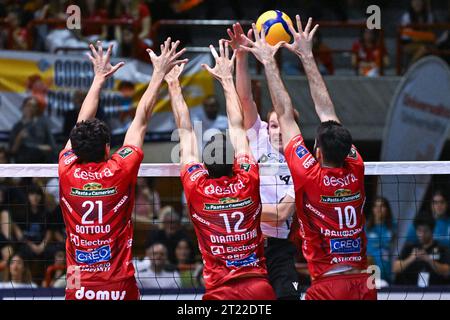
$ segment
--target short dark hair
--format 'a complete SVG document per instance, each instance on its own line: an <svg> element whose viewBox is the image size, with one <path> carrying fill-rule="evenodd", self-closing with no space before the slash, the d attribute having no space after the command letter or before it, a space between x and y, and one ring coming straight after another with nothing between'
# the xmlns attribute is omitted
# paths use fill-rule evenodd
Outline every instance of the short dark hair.
<svg viewBox="0 0 450 320"><path fill-rule="evenodd" d="M78 156L79 160L83 162L100 162L105 160L105 146L110 143L110 131L107 125L101 120L95 118L79 122L75 126L71 131L70 135L70 139L74 153Z"/></svg>
<svg viewBox="0 0 450 320"><path fill-rule="evenodd" d="M352 137L349 131L339 123L335 121L331 120L330 121L322 122L318 128L317 132L316 147L319 147L325 161L333 164L338 166L342 166L346 158L350 152L352 144Z"/></svg>
<svg viewBox="0 0 450 320"><path fill-rule="evenodd" d="M227 152L231 152L234 156L234 151L232 146L227 143L226 136L222 133L212 136L211 138L206 144L203 151L203 160L206 167L211 178L219 178L225 176L231 176L233 172L233 163L227 163ZM212 149L211 153L206 154L205 151L206 150ZM216 151L221 152L216 158Z"/></svg>
<svg viewBox="0 0 450 320"><path fill-rule="evenodd" d="M414 220L414 226L416 230L419 226L428 226L432 232L434 231L435 223L435 221L432 215L426 212L422 212L417 215Z"/></svg>

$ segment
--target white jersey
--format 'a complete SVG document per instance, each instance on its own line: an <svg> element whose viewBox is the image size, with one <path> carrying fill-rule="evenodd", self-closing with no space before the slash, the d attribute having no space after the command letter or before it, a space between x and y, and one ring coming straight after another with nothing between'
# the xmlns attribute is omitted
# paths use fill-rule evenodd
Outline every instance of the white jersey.
<svg viewBox="0 0 450 320"><path fill-rule="evenodd" d="M247 130L247 136L249 140L251 149L254 157L258 163L286 163L284 155L274 148L270 142L268 130L268 124L260 119L259 115L253 126ZM278 204L287 195L295 198L294 186L290 175L275 175L271 176L260 176L260 192L261 202L264 204ZM283 224L281 226L275 227L265 223L261 223L261 230L265 236L285 239L288 238L292 217Z"/></svg>

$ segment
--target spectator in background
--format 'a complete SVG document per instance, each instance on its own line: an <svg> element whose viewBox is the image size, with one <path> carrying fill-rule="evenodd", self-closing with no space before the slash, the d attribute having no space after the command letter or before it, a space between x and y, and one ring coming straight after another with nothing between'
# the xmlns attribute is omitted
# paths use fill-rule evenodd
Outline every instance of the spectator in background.
<svg viewBox="0 0 450 320"><path fill-rule="evenodd" d="M34 74L29 76L27 80L27 92L31 97L35 98L38 104L38 111L37 116L43 115L43 114L47 107L47 100L48 92L50 84L46 83L39 74Z"/></svg>
<svg viewBox="0 0 450 320"><path fill-rule="evenodd" d="M157 218L157 214L161 208L160 199L159 193L155 190L154 185L154 179L150 178L138 178L136 188L136 192L135 211L134 218L136 222L142 222L151 223Z"/></svg>
<svg viewBox="0 0 450 320"><path fill-rule="evenodd" d="M442 245L450 248L450 225L449 206L448 201L445 195L442 190L437 190L433 192L431 199L430 208L431 213L430 218L435 220L435 226L433 235L434 239ZM413 224L411 224L408 230L407 237L407 242L418 244L418 239L416 235L415 229Z"/></svg>
<svg viewBox="0 0 450 320"><path fill-rule="evenodd" d="M436 40L436 36L433 32L415 29L415 28L404 28L402 32L402 41L404 44L404 50L408 56L410 65L425 55L430 47L434 46ZM401 19L401 26L407 26L411 24L430 24L434 23L435 19L431 9L431 4L430 0L411 0L409 8L403 15Z"/></svg>
<svg viewBox="0 0 450 320"><path fill-rule="evenodd" d="M27 203L24 209L16 212L15 212L12 218L14 223L13 228L14 235L17 240L21 244L17 250L21 252L26 256L32 258L42 257L45 258L48 254L48 245L52 237L51 231L47 224L47 220L49 215L45 207L45 197L41 188L34 185L28 186L27 199Z"/></svg>
<svg viewBox="0 0 450 320"><path fill-rule="evenodd" d="M383 43L382 43L377 30L364 29L359 40L353 43L352 50L352 67L356 69L356 74L362 76L374 77L380 75L380 68L388 65L389 61L387 53Z"/></svg>
<svg viewBox="0 0 450 320"><path fill-rule="evenodd" d="M116 18L126 21L131 20L134 24L131 26L117 26L115 29L115 37L119 42L121 56L127 57L134 56L139 59L144 61L149 62L149 58L146 49L153 46L153 42L151 39L151 15L148 6L144 1L136 0L120 0L116 2L116 7L115 14ZM133 29L137 30L137 39L134 39L134 33Z"/></svg>
<svg viewBox="0 0 450 320"><path fill-rule="evenodd" d="M391 280L391 268L392 262L391 251L391 247L394 239L392 214L389 202L384 197L377 197L374 202L371 209L371 213L368 218L366 226L367 244L367 254L369 258L373 260L374 264L380 267L381 271L381 279L390 282Z"/></svg>
<svg viewBox="0 0 450 320"><path fill-rule="evenodd" d="M203 102L203 108L197 112L193 112L192 115L194 126L199 125L194 122L200 122L202 126L203 136L203 147L205 147L206 142L210 140L212 137L218 133L223 132L228 128L228 119L226 116L219 114L220 107L218 102L215 96L209 95Z"/></svg>
<svg viewBox="0 0 450 320"><path fill-rule="evenodd" d="M0 288L5 289L31 288L37 288L36 284L32 282L31 273L30 269L27 261L22 254L16 253L9 259L7 268L5 270L3 280L0 284Z"/></svg>
<svg viewBox="0 0 450 320"><path fill-rule="evenodd" d="M180 275L173 266L170 266L167 257L168 252L166 246L161 243L155 243L146 249L146 255L144 260L136 262L135 264L138 286L141 288L181 288L181 284Z"/></svg>
<svg viewBox="0 0 450 320"><path fill-rule="evenodd" d="M7 267L7 262L13 253L13 249L11 245L12 236L11 229L11 217L7 202L5 196L4 187L0 185L0 230L0 271L3 271Z"/></svg>
<svg viewBox="0 0 450 320"><path fill-rule="evenodd" d="M73 95L72 102L72 104L73 108L67 111L64 116L63 129L63 134L65 138L63 139L67 140L69 139L70 133L73 128L76 124L78 116L80 110L87 93L84 91L80 90L76 90Z"/></svg>
<svg viewBox="0 0 450 320"><path fill-rule="evenodd" d="M171 264L176 264L175 254L175 250L176 246L180 239L188 238L187 234L180 222L181 216L170 206L165 206L160 210L158 214L159 230L152 230L150 233L146 243L148 247L156 243L161 243L165 245L168 251L168 258Z"/></svg>
<svg viewBox="0 0 450 320"><path fill-rule="evenodd" d="M433 239L433 231L435 224L432 218L427 214L419 214L415 219L414 224L419 244L407 244L403 249L398 259L393 266L393 270L396 275L395 283L403 285L416 285L420 287L427 287L430 285L444 285L449 283L450 263L450 253L448 248L440 245Z"/></svg>
<svg viewBox="0 0 450 320"><path fill-rule="evenodd" d="M62 249L55 252L53 264L47 268L44 280L42 286L46 288L50 287L57 288L66 288L66 260L65 251Z"/></svg>
<svg viewBox="0 0 450 320"><path fill-rule="evenodd" d="M28 50L28 32L26 26L26 22L23 16L22 11L15 10L9 12L6 21L9 23L10 27L7 40L7 49L12 50Z"/></svg>
<svg viewBox="0 0 450 320"><path fill-rule="evenodd" d="M38 107L36 98L28 97L22 102L22 118L13 127L10 134L10 149L16 163L51 163L54 159L55 141L48 124L47 120L44 116L38 117Z"/></svg>
<svg viewBox="0 0 450 320"><path fill-rule="evenodd" d="M197 270L198 263L195 263L195 251L194 247L192 243L189 238L185 238L179 240L176 246L175 251L176 265L178 270L180 274L181 282L181 286L184 288L191 288L195 287L194 275L196 268Z"/></svg>
<svg viewBox="0 0 450 320"><path fill-rule="evenodd" d="M111 1L87 0L78 1L81 11L82 19L95 21L98 20L104 20L109 18L107 8L110 4ZM89 37L88 41L95 42L98 40L102 40L107 38L108 29L107 25L96 22L94 23L86 23L82 24L81 33L83 37Z"/></svg>
<svg viewBox="0 0 450 320"><path fill-rule="evenodd" d="M321 33L317 32L315 37L313 39L313 50L317 65L322 75L334 75L334 69L333 58L331 50L327 45L323 43Z"/></svg>

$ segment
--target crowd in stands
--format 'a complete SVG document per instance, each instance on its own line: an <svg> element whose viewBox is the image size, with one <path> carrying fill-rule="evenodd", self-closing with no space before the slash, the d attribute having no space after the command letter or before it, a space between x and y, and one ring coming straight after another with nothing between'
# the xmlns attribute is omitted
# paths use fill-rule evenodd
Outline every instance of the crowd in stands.
<svg viewBox="0 0 450 320"><path fill-rule="evenodd" d="M4 27L0 33L0 49L48 51L52 52L58 47L86 48L86 43L101 39L105 45L116 43L114 55L124 57L134 57L150 63L145 48L158 48L161 39L165 39L167 32L176 32L177 38L187 45L196 36L186 27L164 30L157 27L157 21L165 19L232 19L217 8L223 4L229 9L224 11L234 19L253 19L260 13L273 8L272 1L262 0L255 2L253 10L249 14L245 3L233 0L223 1L218 5L214 0L110 0L103 1L89 0L67 1L63 0L8 0L0 11L0 21ZM417 24L450 23L450 8L448 13L436 16L432 0L403 0L404 8L396 23L390 27L404 26L400 33L407 66L426 55L434 53L438 50L442 53L450 48L449 30L437 30L411 26ZM356 39L350 49L349 62L357 75L366 76L380 76L381 70L392 65L394 52L388 52L384 38L379 31L361 29L360 38ZM297 13L299 5L303 13L307 12L318 20L349 22L365 22L367 6L373 4L369 1L340 0L332 1L303 1L299 3L288 0L276 8ZM323 74L331 75L335 73L334 58L333 52L321 35L317 36L315 46L316 55ZM70 5L78 5L81 10L82 25L81 29L68 30L64 24L40 24L30 27L32 22L44 19L67 19L66 9ZM382 9L392 6L388 1L380 1ZM109 25L98 21L115 21ZM450 55L443 55L445 59L449 60Z"/></svg>
<svg viewBox="0 0 450 320"><path fill-rule="evenodd" d="M57 179L0 178L0 272L4 274L0 279L0 288L65 287L65 257L64 244L66 235L59 205ZM9 25L0 30L0 49L46 51L49 36L68 32L85 46L86 42L99 38L118 42L117 55L146 59L145 48L158 45L158 38L153 34L152 23L161 18L192 18L191 12L204 4L207 17L220 16L212 1L141 1L137 0L70 1L81 6L83 18L95 20L106 19L133 21L130 25L111 26L100 24L85 25L79 33L48 25L38 25L30 35L27 25L35 19L65 18L66 1L4 1L0 9L0 19ZM379 266L383 283L420 286L449 284L450 252L450 223L448 195L440 190L432 194L429 207L415 217L405 239L399 237L393 208L386 199L379 197L366 204L368 251L370 263ZM191 225L188 220L183 200L172 207L174 199L166 200L161 196L157 186L158 179L139 178L137 183L134 222L148 227L145 241L133 245L142 247L144 254L136 255L135 264L137 278L142 288L197 288L203 286L202 264ZM21 108L22 117L13 127L8 144L0 147L0 164L13 163L55 163L59 148L52 134L38 94L23 100ZM356 74L364 76L378 76L382 68L388 66L391 60L378 31L364 30L352 46L351 62ZM407 28L402 35L409 61L413 62L437 48L450 48L448 32L438 36L433 32ZM204 107L199 114L193 116L193 120L202 122L203 130L213 129L224 130L228 124L225 116L219 114L218 100L212 95L203 102ZM400 25L436 22L429 0L411 0L401 19ZM319 33L315 39L316 57L322 74L335 74L332 51ZM86 93L79 91L73 97L74 109L66 113L63 134L66 140L76 120L77 114ZM229 4L238 18L248 18L242 11L238 1L229 0ZM351 10L343 12L338 9L340 1L336 1L337 20L350 20ZM308 273L304 263L299 259L298 272L307 278ZM34 79L29 85L30 91L39 89L39 79ZM400 253L394 251L394 243L405 240ZM270 1L261 1L261 11L270 8ZM121 88L125 93L134 89L124 84ZM138 41L134 41L136 28Z"/></svg>

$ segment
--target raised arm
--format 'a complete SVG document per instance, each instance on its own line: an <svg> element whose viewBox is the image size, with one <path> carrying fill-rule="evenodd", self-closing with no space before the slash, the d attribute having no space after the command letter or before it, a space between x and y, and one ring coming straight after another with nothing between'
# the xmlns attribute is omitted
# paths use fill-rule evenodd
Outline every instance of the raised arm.
<svg viewBox="0 0 450 320"><path fill-rule="evenodd" d="M204 64L202 66L220 82L223 88L226 102L226 107L228 119L229 131L231 142L235 150L235 155L243 153L250 154L250 149L246 134L244 127L242 110L237 92L234 84L233 77L234 62L236 56L235 51L230 59L229 56L229 44L224 40L219 40L219 55L215 49L214 46L210 45L210 49L215 60L215 65L213 69Z"/></svg>
<svg viewBox="0 0 450 320"><path fill-rule="evenodd" d="M317 23L311 31L312 22L312 18L309 18L307 25L303 32L300 16L296 14L296 19L298 31L297 33L292 25L288 24L291 33L292 33L294 40L292 44L284 44L284 46L297 55L301 61L308 79L311 94L315 107L316 112L321 122L332 120L339 122L332 101L322 76L318 68L312 52L313 42L313 38L319 26Z"/></svg>
<svg viewBox="0 0 450 320"><path fill-rule="evenodd" d="M264 28L263 27L260 34L258 34L255 24L252 24L253 33L256 41L251 41L248 37L242 36L246 41L246 46L242 46L243 49L252 53L264 66L272 103L276 113L277 113L283 139L284 148L289 143L291 139L300 133L300 130L294 118L294 111L291 99L287 91L281 78L280 72L275 59L275 55L278 50L283 44L283 41L274 46L269 45L266 41Z"/></svg>
<svg viewBox="0 0 450 320"><path fill-rule="evenodd" d="M185 64L181 64L174 67L164 78L168 85L172 108L176 124L179 132L180 142L180 162L182 166L191 162L199 162L200 160L196 136L191 123L188 107L182 95L182 89L179 80L179 78L184 68Z"/></svg>
<svg viewBox="0 0 450 320"><path fill-rule="evenodd" d="M244 126L245 130L250 129L254 124L258 116L257 107L253 96L250 77L248 67L248 53L239 46L245 45L245 40L241 37L244 33L241 24L237 23L233 25L233 30L227 29L228 34L230 38L229 43L236 53L236 88L243 111L244 119ZM249 31L248 36L250 39L251 35L251 31Z"/></svg>
<svg viewBox="0 0 450 320"><path fill-rule="evenodd" d="M183 49L177 53L176 50L179 44L179 41L172 43L170 36L161 47L161 53L158 57L151 49L147 49L153 64L153 73L149 84L141 99L138 104L135 116L126 134L124 141L124 145L133 145L142 148L149 119L151 115L158 96L158 93L165 76L175 65L182 63L186 63L188 59L180 60L176 60L186 51Z"/></svg>
<svg viewBox="0 0 450 320"><path fill-rule="evenodd" d="M103 53L102 42L98 40L97 45L97 51L92 44L89 45L92 54L87 54L93 65L94 76L93 81L82 105L77 119L77 123L83 121L95 118L98 108L101 91L102 88L107 79L112 75L120 68L124 65L124 62L120 62L114 66L110 64L110 58L112 50L112 45L109 46L106 53ZM65 149L70 149L71 147L70 139L66 145Z"/></svg>

